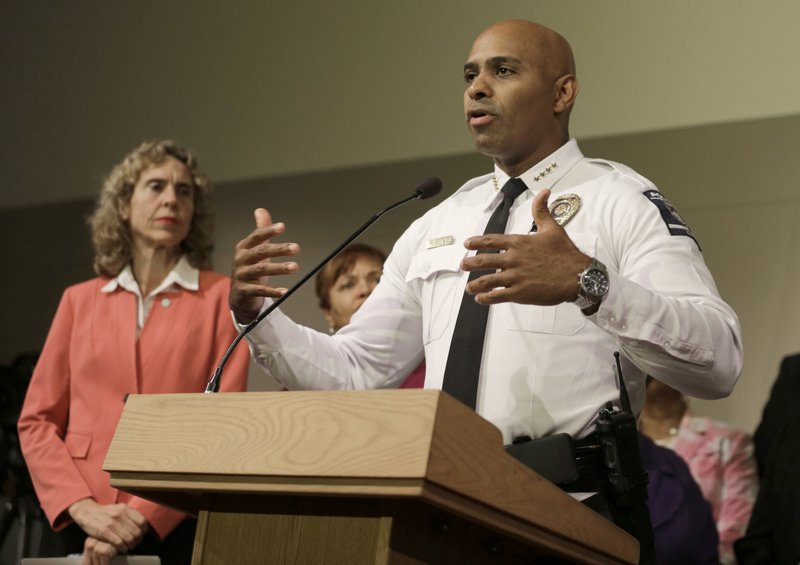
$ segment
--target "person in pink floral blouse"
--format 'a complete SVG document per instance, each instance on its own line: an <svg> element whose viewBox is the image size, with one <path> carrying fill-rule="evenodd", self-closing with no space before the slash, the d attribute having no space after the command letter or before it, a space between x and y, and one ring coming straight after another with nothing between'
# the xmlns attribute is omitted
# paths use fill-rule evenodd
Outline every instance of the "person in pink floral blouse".
<svg viewBox="0 0 800 565"><path fill-rule="evenodd" d="M744 534L752 511L758 488L757 470L753 453L753 440L747 433L720 421L693 415L688 409L686 398L678 391L654 379L649 379L645 404L640 417L640 430L660 445L671 448L686 461L703 494L711 504L720 539L719 555L722 564L736 564L732 543Z"/></svg>

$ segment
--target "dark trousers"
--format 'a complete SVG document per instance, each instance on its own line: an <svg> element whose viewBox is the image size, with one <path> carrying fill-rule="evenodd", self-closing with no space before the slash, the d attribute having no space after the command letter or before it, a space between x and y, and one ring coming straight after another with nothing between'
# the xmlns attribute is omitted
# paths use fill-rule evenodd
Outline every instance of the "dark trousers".
<svg viewBox="0 0 800 565"><path fill-rule="evenodd" d="M148 532L140 544L128 553L135 555L158 555L163 565L190 565L191 563L195 532L197 523L196 519L187 519L182 522L163 540L159 540L152 532ZM77 524L73 523L58 533L67 554L82 554L87 535Z"/></svg>
<svg viewBox="0 0 800 565"><path fill-rule="evenodd" d="M655 565L655 558L654 535L648 506L644 500L624 506L614 503L614 498L603 491L591 496L582 503L611 521L638 540L640 544L640 552L639 561L640 565Z"/></svg>

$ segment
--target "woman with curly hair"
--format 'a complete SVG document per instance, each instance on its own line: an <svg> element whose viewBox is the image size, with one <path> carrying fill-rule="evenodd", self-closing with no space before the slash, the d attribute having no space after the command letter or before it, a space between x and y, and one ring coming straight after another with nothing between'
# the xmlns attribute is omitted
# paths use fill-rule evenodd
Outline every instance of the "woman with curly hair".
<svg viewBox="0 0 800 565"><path fill-rule="evenodd" d="M164 563L190 563L196 521L179 512L112 488L102 465L128 394L202 392L217 362L235 336L227 302L229 278L211 271L212 221L208 181L193 155L171 141L144 142L112 169L101 190L94 213L89 218L95 250L94 266L98 277L66 288L30 383L18 424L21 446L41 504L53 528L59 532L67 552L84 552L83 563L107 563L119 553L158 554ZM229 362L222 390L245 390L248 361L247 350L239 348Z"/></svg>

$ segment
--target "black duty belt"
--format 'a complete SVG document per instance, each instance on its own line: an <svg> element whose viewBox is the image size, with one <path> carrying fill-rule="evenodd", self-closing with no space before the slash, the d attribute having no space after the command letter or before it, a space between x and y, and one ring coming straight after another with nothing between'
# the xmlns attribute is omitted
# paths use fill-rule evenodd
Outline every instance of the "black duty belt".
<svg viewBox="0 0 800 565"><path fill-rule="evenodd" d="M573 439L569 434L563 433L532 440L526 436L515 439L513 444L505 447L508 453L549 481L569 492L597 492L609 479L603 456L603 448L595 432L582 439Z"/></svg>

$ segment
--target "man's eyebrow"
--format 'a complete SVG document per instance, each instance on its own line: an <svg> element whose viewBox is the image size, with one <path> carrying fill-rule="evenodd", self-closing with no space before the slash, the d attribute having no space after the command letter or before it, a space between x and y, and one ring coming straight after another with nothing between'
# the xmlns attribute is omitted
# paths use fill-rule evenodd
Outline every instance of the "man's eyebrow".
<svg viewBox="0 0 800 565"><path fill-rule="evenodd" d="M492 66L497 66L506 63L519 64L523 63L521 59L511 56L496 56L490 58L486 60L485 64ZM477 69L480 65L476 62L467 62L464 66L465 71L469 70L473 70Z"/></svg>

